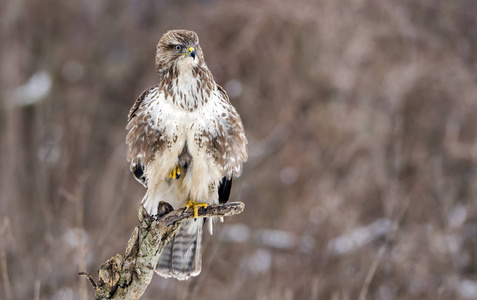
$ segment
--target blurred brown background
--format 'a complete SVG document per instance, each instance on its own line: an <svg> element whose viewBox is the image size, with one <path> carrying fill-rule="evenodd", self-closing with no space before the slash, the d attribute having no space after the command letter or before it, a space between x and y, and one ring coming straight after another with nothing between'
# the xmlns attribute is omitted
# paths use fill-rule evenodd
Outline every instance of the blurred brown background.
<svg viewBox="0 0 477 300"><path fill-rule="evenodd" d="M249 140L250 157L242 177L235 180L231 200L246 202L245 212L217 226L215 235L206 237L203 272L187 283L155 276L143 299L477 299L477 2L468 0L441 1L343 0L296 1L176 1L126 0L43 1L7 0L0 2L0 96L0 235L0 299L91 299L94 290L77 273L86 270L95 276L100 264L117 253L122 253L137 219L137 208L146 190L129 175L124 141L127 114L138 94L156 82L154 64L155 44L166 30L184 28L198 32L208 65L218 83L225 87L243 120Z"/></svg>

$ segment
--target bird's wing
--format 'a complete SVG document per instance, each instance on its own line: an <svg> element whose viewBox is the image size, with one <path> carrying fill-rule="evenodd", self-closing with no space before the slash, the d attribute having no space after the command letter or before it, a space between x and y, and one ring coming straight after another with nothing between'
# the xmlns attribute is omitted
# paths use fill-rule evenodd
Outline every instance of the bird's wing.
<svg viewBox="0 0 477 300"><path fill-rule="evenodd" d="M230 102L228 96L223 88L217 85L218 91L217 95L219 98L220 106L224 108L221 113L217 116L218 120L219 128L217 135L209 138L209 142L208 149L214 156L217 162L221 167L223 173L225 178L230 180L233 176L238 177L242 171L242 165L248 159L247 146L248 142L245 136L243 125L239 115Z"/></svg>
<svg viewBox="0 0 477 300"><path fill-rule="evenodd" d="M129 131L126 138L126 143L128 146L128 160L130 163L130 169L136 179L145 186L147 187L147 180L144 174L147 163L153 156L155 149L159 148L161 141L161 135L158 131L151 128L152 119L149 112L145 107L147 105L151 105L159 95L159 93L157 85L146 90L137 98L128 115L128 123L126 129Z"/></svg>

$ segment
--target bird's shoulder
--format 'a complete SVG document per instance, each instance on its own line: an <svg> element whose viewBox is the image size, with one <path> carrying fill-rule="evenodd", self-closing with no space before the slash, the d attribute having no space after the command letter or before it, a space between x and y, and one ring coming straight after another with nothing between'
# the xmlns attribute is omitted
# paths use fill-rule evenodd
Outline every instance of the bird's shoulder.
<svg viewBox="0 0 477 300"><path fill-rule="evenodd" d="M157 94L159 91L159 85L157 84L143 91L140 95L136 100L130 110L128 114L128 122L130 122L137 114L139 110L145 99L152 95L153 94Z"/></svg>
<svg viewBox="0 0 477 300"><path fill-rule="evenodd" d="M216 85L218 93L220 99L228 103L230 103L230 101L227 93L223 87L217 84Z"/></svg>

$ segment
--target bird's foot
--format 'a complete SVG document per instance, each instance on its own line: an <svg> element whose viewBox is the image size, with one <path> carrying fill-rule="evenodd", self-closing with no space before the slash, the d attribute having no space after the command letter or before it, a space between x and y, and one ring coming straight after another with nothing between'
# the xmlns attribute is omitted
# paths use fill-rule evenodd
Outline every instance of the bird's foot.
<svg viewBox="0 0 477 300"><path fill-rule="evenodd" d="M176 178L174 179L179 179L181 174L181 169L180 165L177 165L169 174L169 179Z"/></svg>
<svg viewBox="0 0 477 300"><path fill-rule="evenodd" d="M206 203L199 203L192 200L188 200L184 209L183 212L184 213L188 208L193 207L194 213L194 220L197 220L198 216L198 211L199 207L207 208L208 206L208 204Z"/></svg>

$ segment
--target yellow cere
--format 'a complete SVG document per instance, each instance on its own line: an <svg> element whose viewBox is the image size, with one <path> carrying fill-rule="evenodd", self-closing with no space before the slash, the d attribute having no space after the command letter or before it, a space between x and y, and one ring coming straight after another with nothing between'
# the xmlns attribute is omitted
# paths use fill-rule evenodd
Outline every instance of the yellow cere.
<svg viewBox="0 0 477 300"><path fill-rule="evenodd" d="M194 47L193 47L189 47L188 49L189 53L196 50L195 49Z"/></svg>

